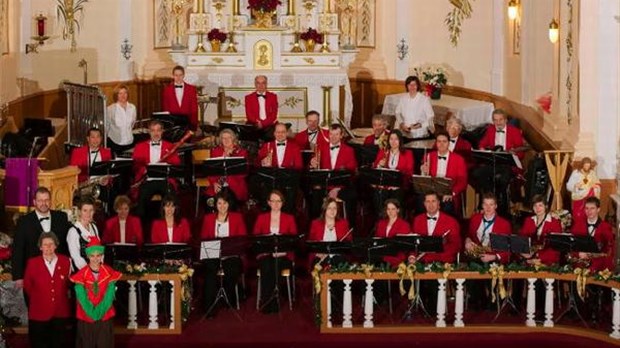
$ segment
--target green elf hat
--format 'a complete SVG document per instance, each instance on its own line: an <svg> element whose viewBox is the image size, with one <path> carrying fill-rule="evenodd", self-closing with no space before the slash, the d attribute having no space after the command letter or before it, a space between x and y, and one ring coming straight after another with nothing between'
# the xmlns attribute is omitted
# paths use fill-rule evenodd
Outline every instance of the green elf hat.
<svg viewBox="0 0 620 348"><path fill-rule="evenodd" d="M85 249L86 254L89 256L94 253L103 254L105 249L98 237L92 236L94 237L91 237Z"/></svg>

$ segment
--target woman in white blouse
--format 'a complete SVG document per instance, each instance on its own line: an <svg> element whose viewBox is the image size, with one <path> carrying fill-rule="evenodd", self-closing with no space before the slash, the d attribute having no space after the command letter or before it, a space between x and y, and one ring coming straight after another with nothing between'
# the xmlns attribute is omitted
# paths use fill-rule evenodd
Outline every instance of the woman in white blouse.
<svg viewBox="0 0 620 348"><path fill-rule="evenodd" d="M88 197L82 198L78 204L78 219L69 230L67 236L67 243L75 272L88 265L85 249L91 237L95 237L99 238L99 234L96 226L93 222L94 208L94 202L91 198Z"/></svg>
<svg viewBox="0 0 620 348"><path fill-rule="evenodd" d="M107 143L110 148L117 158L126 150L131 149L134 145L134 140L132 131L136 118L136 107L132 104L128 102L128 88L124 85L120 85L115 89L114 96L115 103L108 106L107 111L106 133L108 138Z"/></svg>
<svg viewBox="0 0 620 348"><path fill-rule="evenodd" d="M429 137L429 131L434 132L434 126L433 122L434 116L434 112L429 98L421 92L421 84L418 76L408 76L405 82L405 85L408 93L402 97L397 106L395 112L397 122L401 131L408 137L416 139Z"/></svg>

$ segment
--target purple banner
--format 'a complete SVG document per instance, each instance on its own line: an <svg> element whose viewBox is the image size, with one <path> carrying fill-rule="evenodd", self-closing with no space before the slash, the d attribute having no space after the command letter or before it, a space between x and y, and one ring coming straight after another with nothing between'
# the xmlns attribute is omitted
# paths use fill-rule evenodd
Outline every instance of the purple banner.
<svg viewBox="0 0 620 348"><path fill-rule="evenodd" d="M38 181L37 177L38 171L38 160L26 158L6 158L5 195L4 199L6 206L23 206L28 207L31 205L35 192L38 187Z"/></svg>

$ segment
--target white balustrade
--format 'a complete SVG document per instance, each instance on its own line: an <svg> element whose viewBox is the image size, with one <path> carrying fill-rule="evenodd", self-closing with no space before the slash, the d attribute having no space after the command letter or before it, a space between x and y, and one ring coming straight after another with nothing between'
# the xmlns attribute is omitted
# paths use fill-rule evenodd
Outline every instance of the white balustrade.
<svg viewBox="0 0 620 348"><path fill-rule="evenodd" d="M612 327L613 331L611 332L609 336L616 339L620 339L620 289L615 289L614 287L613 292L613 306L612 323Z"/></svg>
<svg viewBox="0 0 620 348"><path fill-rule="evenodd" d="M437 298L437 316L436 327L446 327L446 323L445 319L446 315L446 285L447 279L443 278L437 279L439 284Z"/></svg>
<svg viewBox="0 0 620 348"><path fill-rule="evenodd" d="M156 284L159 282L154 280L149 280L148 282L150 286L149 299L149 320L148 329L159 329L158 318L158 303L157 299Z"/></svg>
<svg viewBox="0 0 620 348"><path fill-rule="evenodd" d="M136 280L128 280L129 287L128 300L128 320L127 329L138 329L137 318L137 303L136 284Z"/></svg>
<svg viewBox="0 0 620 348"><path fill-rule="evenodd" d="M352 296L351 287L352 279L343 279L344 284L343 303L343 319L342 328L353 328L352 317ZM371 299L372 301L372 296Z"/></svg>
<svg viewBox="0 0 620 348"><path fill-rule="evenodd" d="M326 289L327 295L327 327L332 328L332 322L331 318L332 314L331 305L332 307L330 288L332 280L328 278L327 283Z"/></svg>
<svg viewBox="0 0 620 348"><path fill-rule="evenodd" d="M464 285L465 279L459 277L456 281L457 285L456 289L455 308L455 314L454 327L464 327L465 325L463 320L464 302Z"/></svg>
<svg viewBox="0 0 620 348"><path fill-rule="evenodd" d="M169 329L173 330L175 327L174 315L175 311L175 291L174 282L173 280L169 280L169 284L171 285L170 298L170 320Z"/></svg>
<svg viewBox="0 0 620 348"><path fill-rule="evenodd" d="M373 285L374 279L365 279L366 285L365 299L364 308L365 319L363 327L370 328L374 327L373 316L374 304L373 300L374 298L373 289Z"/></svg>
<svg viewBox="0 0 620 348"><path fill-rule="evenodd" d="M554 291L553 284L556 279L550 278L546 278L545 281L546 285L545 304L545 316L544 327L553 327L554 325L553 319L554 303Z"/></svg>
<svg viewBox="0 0 620 348"><path fill-rule="evenodd" d="M527 304L527 313L526 326L531 327L536 327L535 317L536 307L536 302L535 283L538 278L528 278L527 281L528 281Z"/></svg>

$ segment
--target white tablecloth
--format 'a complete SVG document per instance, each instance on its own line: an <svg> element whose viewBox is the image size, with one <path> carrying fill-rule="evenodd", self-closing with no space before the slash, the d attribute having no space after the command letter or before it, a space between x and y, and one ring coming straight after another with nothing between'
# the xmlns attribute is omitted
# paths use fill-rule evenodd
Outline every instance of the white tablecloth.
<svg viewBox="0 0 620 348"><path fill-rule="evenodd" d="M454 116L460 119L467 130L471 130L488 123L492 123L492 114L494 107L493 103L447 95L442 95L440 99L431 101L436 114L440 114L442 109L451 111ZM400 93L385 96L382 112L382 114L390 115L394 115L396 107L399 101L407 93Z"/></svg>

